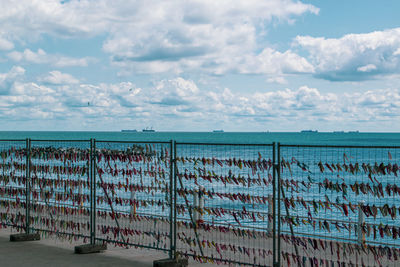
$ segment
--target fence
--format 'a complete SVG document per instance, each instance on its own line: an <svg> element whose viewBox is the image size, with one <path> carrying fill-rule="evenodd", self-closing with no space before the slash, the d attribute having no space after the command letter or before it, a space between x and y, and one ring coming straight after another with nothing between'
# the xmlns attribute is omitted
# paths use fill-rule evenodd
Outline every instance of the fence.
<svg viewBox="0 0 400 267"><path fill-rule="evenodd" d="M282 195L278 198L282 200L278 209L279 232L278 249L281 253L281 258L285 265L291 261L297 264L305 263L324 266L329 266L333 263L351 265L358 264L364 266L398 266L399 246L399 229L397 216L400 206L398 180L400 147L336 146L318 146L278 145L278 151L280 160L278 173ZM311 247L314 252L311 256L306 253Z"/></svg>
<svg viewBox="0 0 400 267"><path fill-rule="evenodd" d="M273 177L273 145L204 144L176 143L175 148L176 176L177 181L176 192L178 196L176 202L176 250L185 256L191 256L200 261L246 264L258 266L272 265L272 240L265 230L272 221L272 215L269 219L267 211L273 200L267 197L273 193L272 183Z"/></svg>
<svg viewBox="0 0 400 267"><path fill-rule="evenodd" d="M0 227L12 227L25 233L38 232L44 235L55 235L60 238L80 239L91 244L101 243L148 248L164 251L172 258L179 256L189 257L201 262L265 266L397 266L400 258L400 229L397 216L400 212L400 188L398 184L400 147L332 146L318 146L267 144L225 144L166 142L127 142L84 140L28 140L0 140Z"/></svg>

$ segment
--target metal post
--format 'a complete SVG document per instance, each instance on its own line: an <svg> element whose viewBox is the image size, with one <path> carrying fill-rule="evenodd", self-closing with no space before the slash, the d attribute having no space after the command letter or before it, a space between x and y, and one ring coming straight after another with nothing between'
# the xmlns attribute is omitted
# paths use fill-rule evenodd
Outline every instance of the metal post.
<svg viewBox="0 0 400 267"><path fill-rule="evenodd" d="M96 204L95 195L95 157L94 148L95 144L93 139L90 139L90 153L89 164L88 162L89 167L90 191L90 244L93 245L95 244L96 235L95 234L96 229L95 220L96 213L95 202Z"/></svg>
<svg viewBox="0 0 400 267"><path fill-rule="evenodd" d="M169 258L174 260L175 256L175 246L174 242L175 232L173 228L174 222L173 218L174 214L174 207L173 194L174 189L173 185L174 177L174 173L173 175L174 170L173 165L174 167L173 148L173 142L174 141L170 140L170 148L169 146L170 152L170 182L169 186L170 214L170 221L169 219L170 227L170 243Z"/></svg>
<svg viewBox="0 0 400 267"><path fill-rule="evenodd" d="M174 195L173 206L174 216L173 225L174 231L173 229L174 236L173 241L174 254L173 256L175 260L176 258L176 254L177 230L177 183L177 178L176 180L177 174L176 176L177 169L176 160L177 156L176 149L176 143L177 142L173 141L173 156L172 160L173 164L173 187ZM172 150L171 152L171 158L172 156Z"/></svg>
<svg viewBox="0 0 400 267"><path fill-rule="evenodd" d="M278 185L277 184L278 192L278 198L277 202L278 206L277 209L278 215L277 213L278 219L278 226L277 235L278 233L277 239L278 237L277 244L277 266L281 266L281 259L280 255L281 249L281 240L280 236L281 230L281 192L280 188L281 188L280 166L280 143L278 142L277 160L278 160L277 164L274 166L276 166Z"/></svg>
<svg viewBox="0 0 400 267"><path fill-rule="evenodd" d="M96 238L96 213L97 209L96 204L96 175L97 171L96 156L96 139L93 139L93 152L92 150L93 159L92 157L93 163L92 161L93 177L92 183L93 189L93 236L94 242L95 244Z"/></svg>
<svg viewBox="0 0 400 267"><path fill-rule="evenodd" d="M272 154L273 160L273 178L272 182L273 186L272 192L273 191L272 199L273 203L272 214L272 228L273 248L273 266L277 266L276 255L276 171L277 173L276 166L276 145L274 141L273 146L273 156Z"/></svg>
<svg viewBox="0 0 400 267"><path fill-rule="evenodd" d="M27 139L26 140L26 228L25 230L26 234L30 234L30 206L31 206L30 202L31 184L30 173L31 169L30 165L31 157L31 143L29 138Z"/></svg>
<svg viewBox="0 0 400 267"><path fill-rule="evenodd" d="M75 246L75 253L80 254L86 254L90 253L99 252L107 249L107 245L103 243L104 244L96 244L96 143L95 139L90 139L90 151L88 164L89 170L90 192L90 244L78 246Z"/></svg>

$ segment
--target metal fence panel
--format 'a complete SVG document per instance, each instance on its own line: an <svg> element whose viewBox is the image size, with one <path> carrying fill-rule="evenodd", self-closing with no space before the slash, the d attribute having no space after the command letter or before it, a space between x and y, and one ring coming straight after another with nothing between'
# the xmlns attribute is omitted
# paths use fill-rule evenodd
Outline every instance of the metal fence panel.
<svg viewBox="0 0 400 267"><path fill-rule="evenodd" d="M28 207L30 212L31 224L31 230L38 231L45 235L49 234L51 235L56 234L60 237L71 238L83 238L86 243L90 234L90 179L89 175L90 149L90 141L54 141L32 140L30 144L30 169L31 191L30 189L31 202Z"/></svg>
<svg viewBox="0 0 400 267"><path fill-rule="evenodd" d="M293 146L285 145L278 148L280 155L280 184L281 188L280 207L280 260L282 265L294 264L309 266L355 266L397 266L400 246L399 236L400 230L398 219L400 211L400 185L399 180L400 148L392 147L319 146Z"/></svg>
<svg viewBox="0 0 400 267"><path fill-rule="evenodd" d="M26 225L26 169L26 140L0 140L0 153L1 157L0 162L0 227L11 227L16 229L19 231L24 230Z"/></svg>
<svg viewBox="0 0 400 267"><path fill-rule="evenodd" d="M244 264L258 266L272 266L273 262L272 251L273 247L272 230L272 215L273 145L204 144L176 143L176 191L177 195L176 206L176 252L184 256L191 257L198 261L203 262L235 264Z"/></svg>
<svg viewBox="0 0 400 267"><path fill-rule="evenodd" d="M400 227L398 222L400 214L400 147L342 146L251 144L224 144L160 142L129 142L82 140L0 140L0 227L10 226L19 230L38 231L64 237L82 237L86 240L108 242L123 246L134 246L167 251L172 258L174 253L203 262L265 266L398 266L400 254Z"/></svg>
<svg viewBox="0 0 400 267"><path fill-rule="evenodd" d="M171 159L172 151L170 142L127 142L95 141L96 187L96 239L101 241L110 242L121 246L130 245L167 251L171 251L172 235L171 228L172 224L171 219Z"/></svg>

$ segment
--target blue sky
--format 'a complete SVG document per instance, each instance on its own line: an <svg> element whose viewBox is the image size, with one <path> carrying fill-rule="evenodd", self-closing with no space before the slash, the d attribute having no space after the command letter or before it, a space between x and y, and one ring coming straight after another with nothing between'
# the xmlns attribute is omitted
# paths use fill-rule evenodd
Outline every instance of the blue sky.
<svg viewBox="0 0 400 267"><path fill-rule="evenodd" d="M0 13L0 130L91 130L118 131L122 129L140 129L150 126L162 131L206 131L222 128L227 131L297 131L303 129L316 129L320 131L349 130L391 132L400 131L400 21L397 17L400 9L400 1L378 1L248 0L128 1L82 0L60 1L2 0Z"/></svg>

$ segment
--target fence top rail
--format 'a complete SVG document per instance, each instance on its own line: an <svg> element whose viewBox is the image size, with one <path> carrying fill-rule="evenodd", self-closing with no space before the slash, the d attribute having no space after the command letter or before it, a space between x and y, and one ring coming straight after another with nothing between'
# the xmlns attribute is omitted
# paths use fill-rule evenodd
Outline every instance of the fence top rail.
<svg viewBox="0 0 400 267"><path fill-rule="evenodd" d="M153 140L146 141L140 140L142 141L132 140L116 140L112 141L104 140L96 140L95 138L95 143L136 143L147 144L151 143L158 144L171 144L172 141L151 141Z"/></svg>
<svg viewBox="0 0 400 267"><path fill-rule="evenodd" d="M61 139L52 139L54 140L48 139L30 139L31 142L75 142L79 143L79 142L83 143L84 142L89 142L90 144L90 139L83 140L82 138L82 140L76 139L77 140L68 139L70 140L66 139L65 140Z"/></svg>
<svg viewBox="0 0 400 267"><path fill-rule="evenodd" d="M400 147L400 146L390 146L368 145L322 145L302 144L282 144L278 143L278 146L281 147L297 147L310 148L314 147L319 148L368 148L375 149L373 148L379 149L383 149L381 148L388 149L399 149Z"/></svg>
<svg viewBox="0 0 400 267"><path fill-rule="evenodd" d="M0 139L0 142L26 142L26 139Z"/></svg>
<svg viewBox="0 0 400 267"><path fill-rule="evenodd" d="M175 142L176 145L202 145L225 146L260 146L271 147L275 144L271 143L266 144L264 143L225 143L209 142L211 143L205 142Z"/></svg>

